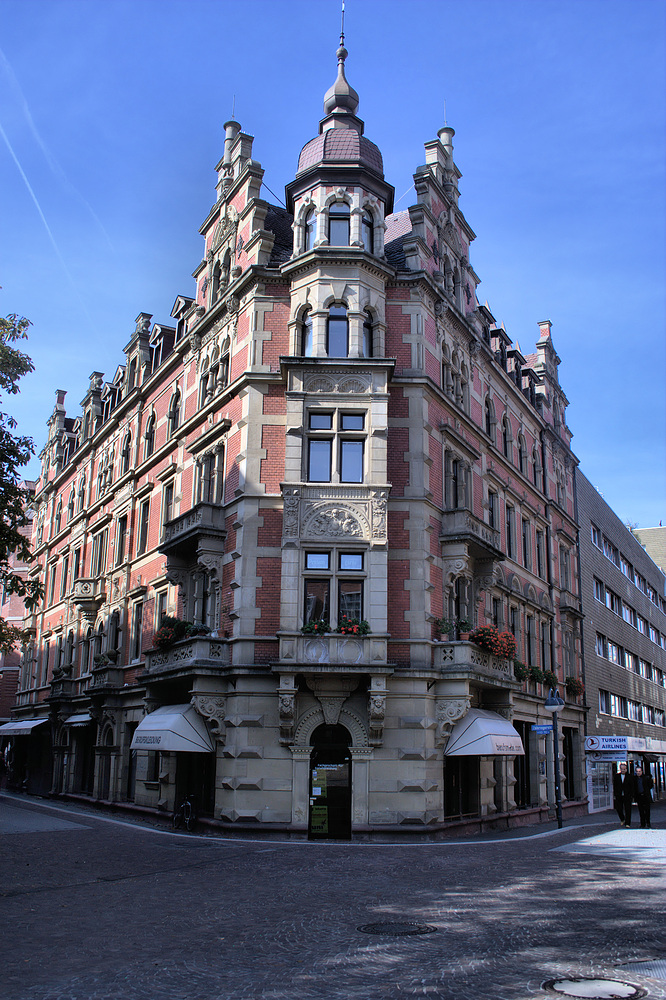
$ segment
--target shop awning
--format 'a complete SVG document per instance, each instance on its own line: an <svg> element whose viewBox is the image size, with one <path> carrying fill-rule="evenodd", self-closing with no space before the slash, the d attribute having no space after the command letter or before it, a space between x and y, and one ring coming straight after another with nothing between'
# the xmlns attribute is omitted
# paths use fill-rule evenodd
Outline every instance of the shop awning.
<svg viewBox="0 0 666 1000"><path fill-rule="evenodd" d="M196 711L191 704L164 706L147 715L138 725L131 744L132 750L147 750L199 752L213 752L215 748L207 729L205 721Z"/></svg>
<svg viewBox="0 0 666 1000"><path fill-rule="evenodd" d="M470 709L465 716L454 725L445 750L445 756L508 755L524 755L524 750L521 738L510 722L495 712L478 709Z"/></svg>
<svg viewBox="0 0 666 1000"><path fill-rule="evenodd" d="M91 724L92 720L88 713L82 713L80 714L75 714L67 718L63 724L66 725L77 727Z"/></svg>
<svg viewBox="0 0 666 1000"><path fill-rule="evenodd" d="M34 728L47 722L49 719L43 718L41 719L29 719L5 723L0 726L0 735L12 736L13 735L29 735Z"/></svg>

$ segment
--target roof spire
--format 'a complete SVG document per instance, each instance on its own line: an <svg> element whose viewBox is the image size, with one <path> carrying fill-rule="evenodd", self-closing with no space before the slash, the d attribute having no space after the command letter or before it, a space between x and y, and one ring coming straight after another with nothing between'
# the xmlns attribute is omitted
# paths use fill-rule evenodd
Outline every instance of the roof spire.
<svg viewBox="0 0 666 1000"><path fill-rule="evenodd" d="M327 92L324 99L324 111L327 115L337 110L355 113L358 107L359 99L357 92L346 81L344 64L348 53L344 43L344 19L345 7L344 0L342 1L340 44L337 51L338 65L338 73L335 83Z"/></svg>

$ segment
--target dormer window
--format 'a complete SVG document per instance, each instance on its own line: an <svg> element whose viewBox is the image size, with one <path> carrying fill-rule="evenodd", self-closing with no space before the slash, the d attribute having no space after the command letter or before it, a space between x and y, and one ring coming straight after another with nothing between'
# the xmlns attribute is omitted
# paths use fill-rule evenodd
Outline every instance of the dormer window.
<svg viewBox="0 0 666 1000"><path fill-rule="evenodd" d="M332 246L349 246L350 238L350 210L348 205L343 202L335 202L329 208L329 244Z"/></svg>
<svg viewBox="0 0 666 1000"><path fill-rule="evenodd" d="M304 222L304 252L307 252L313 249L316 236L316 213L314 208L311 208L306 214Z"/></svg>
<svg viewBox="0 0 666 1000"><path fill-rule="evenodd" d="M347 308L343 305L333 305L329 310L329 316L327 326L327 355L330 357L348 357L349 346Z"/></svg>
<svg viewBox="0 0 666 1000"><path fill-rule="evenodd" d="M363 211L362 222L362 240L364 249L369 253L374 253L374 220L372 215L367 209Z"/></svg>

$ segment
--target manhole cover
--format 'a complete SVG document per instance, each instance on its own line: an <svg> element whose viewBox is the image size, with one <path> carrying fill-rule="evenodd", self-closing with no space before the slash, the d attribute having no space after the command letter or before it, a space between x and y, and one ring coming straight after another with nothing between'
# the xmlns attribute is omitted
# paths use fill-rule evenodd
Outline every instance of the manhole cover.
<svg viewBox="0 0 666 1000"><path fill-rule="evenodd" d="M557 995L567 997L586 998L590 1000L631 1000L648 996L647 992L642 988L623 981L607 979L578 977L573 977L567 979L549 980L543 983L543 988Z"/></svg>
<svg viewBox="0 0 666 1000"><path fill-rule="evenodd" d="M364 933L373 934L383 934L396 936L417 935L426 934L436 932L437 928L433 926L411 922L378 922L359 926L357 930Z"/></svg>

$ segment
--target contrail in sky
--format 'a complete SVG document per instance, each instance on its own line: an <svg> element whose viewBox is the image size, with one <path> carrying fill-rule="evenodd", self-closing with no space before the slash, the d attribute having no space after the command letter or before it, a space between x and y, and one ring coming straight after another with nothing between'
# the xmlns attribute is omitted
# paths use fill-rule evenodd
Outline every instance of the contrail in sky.
<svg viewBox="0 0 666 1000"><path fill-rule="evenodd" d="M91 206L81 194L71 183L43 140L34 122L26 99L10 64L0 47L0 64L9 80L33 137L43 154L51 170L61 183L75 194L89 212L102 233L110 249L114 249L110 239L101 221ZM16 163L19 163L12 151ZM6 143L8 138L4 137Z"/></svg>
<svg viewBox="0 0 666 1000"><path fill-rule="evenodd" d="M62 255L33 189L19 161L1 124L0 125L0 135L5 143L12 158L30 195L45 228L55 252L89 321L93 325L92 319L84 301Z"/></svg>

